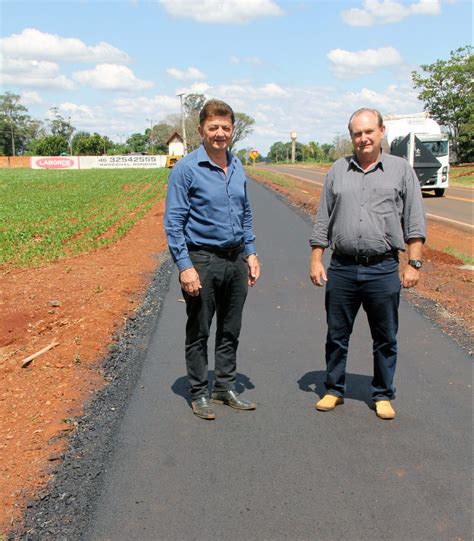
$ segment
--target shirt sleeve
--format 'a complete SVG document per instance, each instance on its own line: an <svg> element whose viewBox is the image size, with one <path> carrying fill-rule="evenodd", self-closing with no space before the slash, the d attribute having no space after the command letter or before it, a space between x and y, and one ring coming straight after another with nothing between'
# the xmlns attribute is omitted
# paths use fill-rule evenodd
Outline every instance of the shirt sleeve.
<svg viewBox="0 0 474 541"><path fill-rule="evenodd" d="M326 248L329 246L329 242L328 235L330 214L333 202L332 190L332 186L334 178L334 168L332 167L328 172L321 195L320 202L312 232L309 242L311 246L316 246Z"/></svg>
<svg viewBox="0 0 474 541"><path fill-rule="evenodd" d="M172 257L180 272L188 268L193 267L188 251L185 240L184 228L190 212L189 191L190 182L186 174L186 168L180 167L178 162L173 168L169 176L166 203L166 208L164 222L168 245Z"/></svg>
<svg viewBox="0 0 474 541"><path fill-rule="evenodd" d="M407 164L405 175L405 189L403 215L403 225L404 241L407 242L412 239L417 239L426 240L426 221L421 189L419 181L412 167Z"/></svg>
<svg viewBox="0 0 474 541"><path fill-rule="evenodd" d="M255 244L254 243L255 239L255 235L253 231L253 218L251 209L249 201L247 194L247 183L245 179L244 213L243 214L243 226L244 248L244 252L247 256L252 254L256 254Z"/></svg>

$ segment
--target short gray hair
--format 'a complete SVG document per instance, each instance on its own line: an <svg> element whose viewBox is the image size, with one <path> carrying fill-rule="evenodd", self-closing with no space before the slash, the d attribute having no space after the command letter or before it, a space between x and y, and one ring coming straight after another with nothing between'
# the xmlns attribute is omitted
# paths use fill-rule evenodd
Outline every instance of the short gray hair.
<svg viewBox="0 0 474 541"><path fill-rule="evenodd" d="M352 133L351 126L352 120L357 116L363 113L372 113L377 119L378 125L381 129L383 126L383 118L381 114L378 110L370 108L360 108L352 114L350 118L348 123L348 127L349 133Z"/></svg>

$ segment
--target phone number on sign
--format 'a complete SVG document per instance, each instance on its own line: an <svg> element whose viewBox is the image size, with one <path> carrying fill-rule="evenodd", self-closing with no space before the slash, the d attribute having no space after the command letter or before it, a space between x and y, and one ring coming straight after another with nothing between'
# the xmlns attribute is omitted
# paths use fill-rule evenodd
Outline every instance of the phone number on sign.
<svg viewBox="0 0 474 541"><path fill-rule="evenodd" d="M100 158L98 162L103 163L158 163L157 157L149 156L129 156L131 157L122 156L112 157L114 156L106 158Z"/></svg>

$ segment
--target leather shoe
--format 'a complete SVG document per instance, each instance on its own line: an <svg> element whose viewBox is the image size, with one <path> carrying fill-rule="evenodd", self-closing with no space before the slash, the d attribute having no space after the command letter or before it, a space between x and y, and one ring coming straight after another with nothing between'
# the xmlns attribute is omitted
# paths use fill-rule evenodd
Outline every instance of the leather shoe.
<svg viewBox="0 0 474 541"><path fill-rule="evenodd" d="M334 409L338 405L344 403L344 398L329 394L327 394L315 404L315 408L319 411L330 411Z"/></svg>
<svg viewBox="0 0 474 541"><path fill-rule="evenodd" d="M208 420L214 420L216 417L214 412L210 401L208 397L202 397L192 401L192 409L195 415L201 418Z"/></svg>
<svg viewBox="0 0 474 541"><path fill-rule="evenodd" d="M377 416L382 419L389 420L394 419L396 414L389 400L379 400L374 403Z"/></svg>
<svg viewBox="0 0 474 541"><path fill-rule="evenodd" d="M224 404L236 409L243 410L252 410L256 409L256 404L248 401L240 397L235 390L229 390L225 391L216 391L212 392L212 401L217 404Z"/></svg>

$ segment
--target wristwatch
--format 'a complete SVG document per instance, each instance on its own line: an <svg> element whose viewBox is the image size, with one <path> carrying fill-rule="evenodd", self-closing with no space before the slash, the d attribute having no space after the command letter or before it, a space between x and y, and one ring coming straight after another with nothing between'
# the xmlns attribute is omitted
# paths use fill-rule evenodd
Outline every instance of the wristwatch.
<svg viewBox="0 0 474 541"><path fill-rule="evenodd" d="M410 259L408 262L409 265L418 270L422 268L423 264L424 263L420 260L416 259Z"/></svg>

